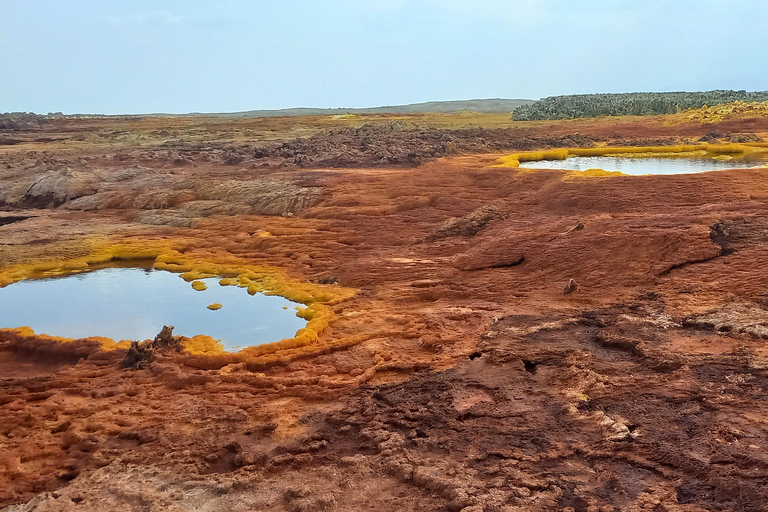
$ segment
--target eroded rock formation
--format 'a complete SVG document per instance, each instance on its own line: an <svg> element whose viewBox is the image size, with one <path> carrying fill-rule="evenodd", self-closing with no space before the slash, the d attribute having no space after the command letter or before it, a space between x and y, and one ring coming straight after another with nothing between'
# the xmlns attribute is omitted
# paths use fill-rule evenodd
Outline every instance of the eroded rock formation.
<svg viewBox="0 0 768 512"><path fill-rule="evenodd" d="M153 340L146 340L142 342L132 341L129 349L120 364L120 368L144 369L155 359L155 354L171 350L179 350L182 342L184 338L180 336L173 336L172 332L174 328L173 326L163 326L162 330L157 334Z"/></svg>

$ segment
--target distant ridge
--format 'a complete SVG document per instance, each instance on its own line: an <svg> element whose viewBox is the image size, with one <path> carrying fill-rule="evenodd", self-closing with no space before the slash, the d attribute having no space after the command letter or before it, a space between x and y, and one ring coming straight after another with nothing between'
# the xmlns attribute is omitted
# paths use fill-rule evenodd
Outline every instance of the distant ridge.
<svg viewBox="0 0 768 512"><path fill-rule="evenodd" d="M214 116L242 118L253 117L311 116L318 115L363 114L403 114L426 113L453 113L465 110L474 112L491 113L509 113L521 106L532 104L535 100L521 99L507 99L495 98L493 99L481 99L446 101L438 101L401 105L361 108L293 108L273 110L256 110L227 113L192 113L184 115L197 116Z"/></svg>

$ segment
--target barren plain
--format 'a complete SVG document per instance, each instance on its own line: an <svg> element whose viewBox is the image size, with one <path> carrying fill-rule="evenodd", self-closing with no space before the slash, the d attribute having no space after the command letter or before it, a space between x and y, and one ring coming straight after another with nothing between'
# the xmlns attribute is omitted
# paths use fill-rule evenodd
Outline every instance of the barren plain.
<svg viewBox="0 0 768 512"><path fill-rule="evenodd" d="M703 121L695 116L625 117L549 122L514 122L504 114L388 115L238 119L207 117L66 118L7 123L0 132L0 275L45 261L49 268L117 246L159 247L185 258L276 270L288 281L336 294L317 338L237 358L165 349L141 369L120 368L126 347L107 348L95 339L60 341L0 329L0 503L7 511L200 510L324 511L393 510L508 511L763 511L768 502L768 168L663 176L572 177L568 172L491 167L502 156L515 151L610 146L657 146L755 140L768 136L768 117L758 112Z"/></svg>

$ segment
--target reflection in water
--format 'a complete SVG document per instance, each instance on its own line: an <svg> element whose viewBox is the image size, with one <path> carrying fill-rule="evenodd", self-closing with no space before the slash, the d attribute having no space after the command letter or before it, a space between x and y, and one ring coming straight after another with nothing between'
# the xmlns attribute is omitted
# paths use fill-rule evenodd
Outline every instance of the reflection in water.
<svg viewBox="0 0 768 512"><path fill-rule="evenodd" d="M607 171L618 171L630 175L659 174L681 174L730 169L761 167L766 166L766 161L717 160L710 158L691 158L671 157L645 158L618 156L599 156L595 157L570 157L564 160L557 160L526 162L520 162L520 168L578 170L599 169Z"/></svg>
<svg viewBox="0 0 768 512"><path fill-rule="evenodd" d="M177 275L169 272L134 268L108 268L62 278L27 280L0 289L0 328L30 326L36 333L73 338L104 335L117 341L122 339L141 340L151 338L165 325L175 325L174 334L189 336L203 334L221 340L225 350L236 351L243 347L277 341L294 336L297 330L305 327L306 321L296 316L293 302L278 296L249 295L245 289L234 286L220 286L217 278L203 279L208 289L199 292ZM213 303L223 304L220 310L210 310L206 307Z"/></svg>

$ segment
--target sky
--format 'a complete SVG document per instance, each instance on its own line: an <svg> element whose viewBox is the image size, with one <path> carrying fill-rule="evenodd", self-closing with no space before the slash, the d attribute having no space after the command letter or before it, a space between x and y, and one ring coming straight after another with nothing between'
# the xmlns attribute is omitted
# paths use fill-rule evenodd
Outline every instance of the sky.
<svg viewBox="0 0 768 512"><path fill-rule="evenodd" d="M0 112L18 111L110 114L220 112L298 107L363 107L443 100L486 98L531 98L580 93L727 89L768 90L768 39L765 35L768 4L765 0L222 0L0 0Z"/></svg>

